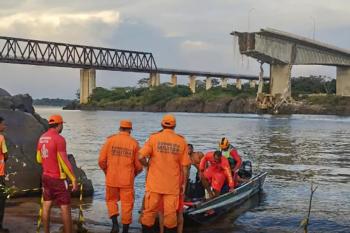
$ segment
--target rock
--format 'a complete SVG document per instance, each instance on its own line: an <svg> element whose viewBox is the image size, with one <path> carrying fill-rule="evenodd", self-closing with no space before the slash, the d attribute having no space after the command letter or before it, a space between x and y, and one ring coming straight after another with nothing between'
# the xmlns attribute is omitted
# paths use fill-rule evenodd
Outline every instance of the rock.
<svg viewBox="0 0 350 233"><path fill-rule="evenodd" d="M6 141L9 153L9 157L6 164L7 176L7 186L13 186L20 190L40 188L41 172L41 167L36 162L36 147L38 139L45 129L31 114L19 111L4 110L0 110L0 115L5 119L7 127L5 134ZM20 193L16 193L16 195L21 195L25 193L21 192Z"/></svg>
<svg viewBox="0 0 350 233"><path fill-rule="evenodd" d="M231 113L256 113L257 110L255 100L252 98L234 98L229 104L228 108L228 112Z"/></svg>
<svg viewBox="0 0 350 233"><path fill-rule="evenodd" d="M5 96L10 97L11 95L5 90L1 88L0 89L0 97L4 97Z"/></svg>
<svg viewBox="0 0 350 233"><path fill-rule="evenodd" d="M33 114L35 112L33 106L33 101L30 95L26 94L22 95L16 95L12 97L12 99L15 109L17 109L21 111L26 112Z"/></svg>
<svg viewBox="0 0 350 233"><path fill-rule="evenodd" d="M65 110L77 110L81 108L80 104L76 101L73 101L71 102L67 105L62 108Z"/></svg>
<svg viewBox="0 0 350 233"><path fill-rule="evenodd" d="M228 112L228 107L232 100L232 98L222 98L222 99L211 101L206 103L204 107L203 112L208 113L218 113L216 112L224 113Z"/></svg>
<svg viewBox="0 0 350 233"><path fill-rule="evenodd" d="M170 112L202 112L205 104L200 98L179 98L171 100L165 104L165 111Z"/></svg>
<svg viewBox="0 0 350 233"><path fill-rule="evenodd" d="M92 181L88 179L85 173L82 169L77 166L74 156L72 154L68 154L68 158L73 167L74 173L78 180L78 182L82 183L83 185L83 192L84 196L89 196L93 195L94 190L93 188ZM76 196L80 194L80 192L79 190L73 194L76 195Z"/></svg>
<svg viewBox="0 0 350 233"><path fill-rule="evenodd" d="M34 110L32 103L32 98L28 95L17 95L12 97L7 95L1 88L0 92L5 94L0 97L0 116L4 118L6 122L7 128L5 131L5 137L8 149L9 158L6 163L6 168L7 172L6 183L8 187L14 187L14 190L20 190L12 195L14 196L28 196L28 195L41 193L40 185L41 183L41 167L36 161L36 149L38 140L42 133L46 131L48 127L47 120L40 117ZM73 155L69 155L69 159L72 163L74 171L77 177L80 178L84 186L84 195L92 195L94 190L91 182L83 171L77 167ZM12 111L15 109L19 111Z"/></svg>

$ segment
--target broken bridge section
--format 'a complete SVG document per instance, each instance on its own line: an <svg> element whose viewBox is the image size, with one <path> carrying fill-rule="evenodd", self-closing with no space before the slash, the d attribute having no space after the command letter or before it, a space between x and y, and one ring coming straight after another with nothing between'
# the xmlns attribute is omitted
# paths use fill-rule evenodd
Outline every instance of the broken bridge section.
<svg viewBox="0 0 350 233"><path fill-rule="evenodd" d="M316 65L337 66L337 95L342 96L350 96L350 51L345 49L338 48L334 46L289 33L273 29L267 29L262 29L258 32L249 33L245 32L232 32L231 34L238 37L240 53L254 58L261 62L270 64L270 94L273 96L280 95L285 98L291 97L291 70L293 65Z"/></svg>

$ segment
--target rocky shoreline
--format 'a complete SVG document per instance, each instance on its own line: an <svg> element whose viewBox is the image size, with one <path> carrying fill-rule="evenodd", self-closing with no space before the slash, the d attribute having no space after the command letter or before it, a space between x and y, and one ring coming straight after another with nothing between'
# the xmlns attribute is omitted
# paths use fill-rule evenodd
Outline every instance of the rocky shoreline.
<svg viewBox="0 0 350 233"><path fill-rule="evenodd" d="M65 110L88 110L93 111L97 110L114 111L134 111L157 112L181 112L204 113L236 113L259 114L278 114L282 115L299 114L322 115L333 115L350 116L350 98L347 99L348 104L330 105L332 104L311 104L306 101L294 101L288 104L284 104L279 107L277 111L263 111L257 108L255 98L251 97L224 97L209 101L205 101L200 98L192 97L178 97L180 98L172 99L165 104L161 103L143 106L141 105L128 105L121 102L105 104L103 106L95 104L80 104L74 102L64 107Z"/></svg>
<svg viewBox="0 0 350 233"><path fill-rule="evenodd" d="M47 120L40 117L35 111L32 98L28 94L11 96L8 92L0 88L0 115L5 119L7 127L5 134L6 141L9 153L9 158L6 164L7 175L6 178L6 186L10 188L10 193L12 197L38 195L41 193L41 168L36 161L36 150L37 142L40 136L48 127ZM91 196L94 192L92 183L90 179L88 179L84 171L77 166L73 155L69 155L69 159L71 162L76 175L84 186L84 192L85 196Z"/></svg>

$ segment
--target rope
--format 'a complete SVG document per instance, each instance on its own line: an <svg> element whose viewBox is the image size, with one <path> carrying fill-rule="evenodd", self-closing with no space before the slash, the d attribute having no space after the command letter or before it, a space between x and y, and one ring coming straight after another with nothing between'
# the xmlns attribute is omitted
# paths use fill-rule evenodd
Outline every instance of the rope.
<svg viewBox="0 0 350 233"><path fill-rule="evenodd" d="M89 231L83 227L85 219L83 213L83 206L82 208L83 202L83 183L80 183L80 189L79 206L79 213L77 226L78 226L77 232L80 233L86 233Z"/></svg>
<svg viewBox="0 0 350 233"><path fill-rule="evenodd" d="M40 203L40 207L38 217L37 224L36 233L39 233L40 231L42 219L43 207L43 195L42 193Z"/></svg>
<svg viewBox="0 0 350 233"><path fill-rule="evenodd" d="M79 212L77 224L78 228L78 233L85 233L89 232L83 227L85 220L83 212L83 183L81 182L77 184L80 186L79 207ZM9 188L3 185L0 185L0 192L4 193L6 195L6 199L10 199L14 194L22 192L35 192L42 191L42 188L24 189L19 189L12 187ZM36 233L40 233L41 224L42 224L43 204L44 200L43 199L43 192L41 195L40 203L40 207L38 215Z"/></svg>

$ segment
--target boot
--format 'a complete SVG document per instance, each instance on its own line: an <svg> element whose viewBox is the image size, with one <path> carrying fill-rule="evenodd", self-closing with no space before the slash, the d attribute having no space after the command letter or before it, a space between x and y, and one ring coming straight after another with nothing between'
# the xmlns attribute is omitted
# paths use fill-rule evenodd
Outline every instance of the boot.
<svg viewBox="0 0 350 233"><path fill-rule="evenodd" d="M122 233L128 233L129 228L129 224L123 224L123 229Z"/></svg>
<svg viewBox="0 0 350 233"><path fill-rule="evenodd" d="M142 225L142 233L155 233L154 228L154 226L148 227L150 226Z"/></svg>
<svg viewBox="0 0 350 233"><path fill-rule="evenodd" d="M177 233L177 227L171 228L164 227L164 233Z"/></svg>
<svg viewBox="0 0 350 233"><path fill-rule="evenodd" d="M119 226L117 218L117 215L115 215L111 217L113 225L112 228L111 233L119 233Z"/></svg>

